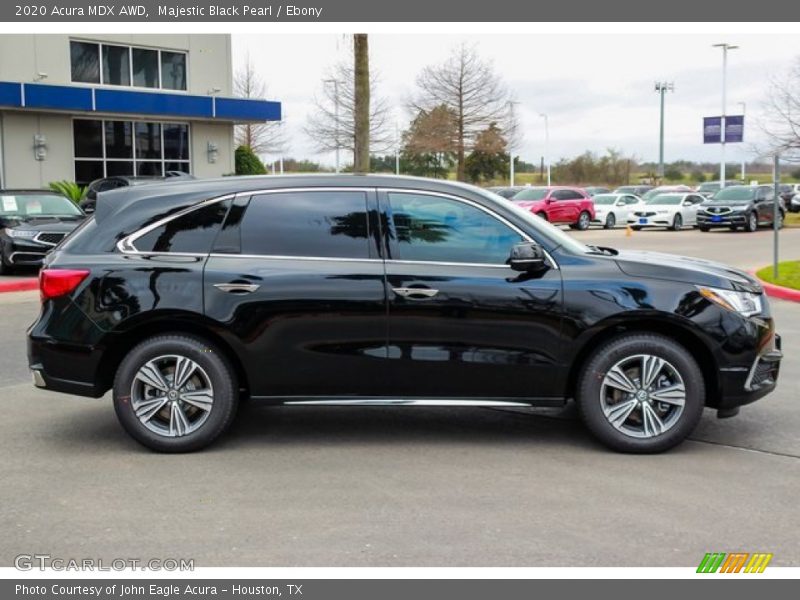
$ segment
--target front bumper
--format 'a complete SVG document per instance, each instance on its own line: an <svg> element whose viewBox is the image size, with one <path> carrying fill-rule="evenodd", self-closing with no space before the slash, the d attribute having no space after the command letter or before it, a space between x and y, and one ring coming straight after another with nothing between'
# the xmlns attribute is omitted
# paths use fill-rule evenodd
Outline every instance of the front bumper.
<svg viewBox="0 0 800 600"><path fill-rule="evenodd" d="M3 245L2 259L7 266L40 266L48 252L52 250L53 246L39 243L31 239L18 239L4 238Z"/></svg>
<svg viewBox="0 0 800 600"><path fill-rule="evenodd" d="M709 227L707 228L720 227L745 226L747 218L747 212L731 212L723 214L709 214L697 212L697 225L701 227Z"/></svg>
<svg viewBox="0 0 800 600"><path fill-rule="evenodd" d="M773 344L763 349L755 358L748 368L721 369L721 394L716 408L724 410L736 408L754 402L770 393L776 388L783 354L781 348L781 337L775 333Z"/></svg>

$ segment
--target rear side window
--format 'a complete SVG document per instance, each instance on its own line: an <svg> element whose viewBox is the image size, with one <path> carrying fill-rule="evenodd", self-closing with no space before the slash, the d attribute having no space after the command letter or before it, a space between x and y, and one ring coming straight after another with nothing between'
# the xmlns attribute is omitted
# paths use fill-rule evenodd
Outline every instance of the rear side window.
<svg viewBox="0 0 800 600"><path fill-rule="evenodd" d="M344 190L340 191L307 191L271 193L253 197L246 210L241 225L241 250L243 254L282 256L342 258L369 258L368 234L367 197L365 192Z"/></svg>
<svg viewBox="0 0 800 600"><path fill-rule="evenodd" d="M196 209L180 217L173 219L138 238L132 243L139 252L155 252L162 253L175 252L199 254L205 254L210 252L212 244L224 219L230 205L230 200L225 200Z"/></svg>

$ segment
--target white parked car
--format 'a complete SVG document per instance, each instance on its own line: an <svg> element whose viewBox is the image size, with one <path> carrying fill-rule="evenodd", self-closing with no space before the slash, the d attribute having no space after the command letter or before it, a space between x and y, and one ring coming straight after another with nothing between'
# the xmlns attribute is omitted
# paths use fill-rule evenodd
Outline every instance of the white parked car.
<svg viewBox="0 0 800 600"><path fill-rule="evenodd" d="M642 200L637 196L632 194L618 193L604 193L596 194L593 198L595 209L595 218L590 222L593 224L598 224L607 229L613 228L618 224L623 225L626 223L631 212L642 205Z"/></svg>
<svg viewBox="0 0 800 600"><path fill-rule="evenodd" d="M800 192L799 192L793 196L790 202L789 208L787 207L790 212L800 212Z"/></svg>
<svg viewBox="0 0 800 600"><path fill-rule="evenodd" d="M676 231L685 226L695 226L697 222L696 216L699 206L705 199L697 193L664 193L650 197L632 211L627 220L632 229L637 230L648 227L665 227Z"/></svg>

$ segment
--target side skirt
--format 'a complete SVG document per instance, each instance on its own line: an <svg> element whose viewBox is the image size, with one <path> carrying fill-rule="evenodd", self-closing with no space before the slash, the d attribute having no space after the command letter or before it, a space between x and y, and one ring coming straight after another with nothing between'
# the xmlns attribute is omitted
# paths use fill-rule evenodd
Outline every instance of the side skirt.
<svg viewBox="0 0 800 600"><path fill-rule="evenodd" d="M415 398L377 397L313 396L309 397L289 396L253 396L252 400L280 405L303 406L405 406L450 407L561 407L567 403L564 398Z"/></svg>

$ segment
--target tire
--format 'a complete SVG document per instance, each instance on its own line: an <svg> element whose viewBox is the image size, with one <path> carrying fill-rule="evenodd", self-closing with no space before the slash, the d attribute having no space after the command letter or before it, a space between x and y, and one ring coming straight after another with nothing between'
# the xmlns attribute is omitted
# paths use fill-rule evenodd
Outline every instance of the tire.
<svg viewBox="0 0 800 600"><path fill-rule="evenodd" d="M758 227L758 217L755 212L751 212L747 217L745 224L743 227L744 231L752 233L756 231Z"/></svg>
<svg viewBox="0 0 800 600"><path fill-rule="evenodd" d="M641 231L642 229L642 227L640 226L631 226L631 229L634 231Z"/></svg>
<svg viewBox="0 0 800 600"><path fill-rule="evenodd" d="M200 338L182 334L154 336L135 346L123 359L116 373L113 388L113 399L115 411L121 424L128 434L141 444L155 451L171 453L196 451L208 445L229 428L235 416L238 403L238 386L234 370L227 359L211 344ZM177 390L172 387L175 374L182 366L187 368L186 383ZM160 383L164 386L148 385L146 381ZM137 408L142 418L136 415ZM161 409L149 411L155 407Z"/></svg>
<svg viewBox="0 0 800 600"><path fill-rule="evenodd" d="M605 445L616 451L634 453L656 453L670 449L685 440L696 427L702 414L705 400L705 382L700 368L684 347L671 339L657 334L629 333L614 338L602 345L589 357L578 380L576 401L581 418L592 434ZM665 403L649 397L648 391L640 388L637 373L643 373L645 365L659 367L655 359L665 362L653 375L654 386L663 388L683 384L683 406L678 405L674 395L681 393L673 389L673 398ZM628 379L616 378L614 385L610 384L609 373L616 366ZM644 396L636 398L616 386L627 386L638 396L644 391ZM649 415L656 414L657 419L645 418L646 411ZM649 362L644 362L643 355L649 356ZM611 422L616 416L617 424ZM662 426L660 433L658 423Z"/></svg>
<svg viewBox="0 0 800 600"><path fill-rule="evenodd" d="M784 225L785 219L785 215L783 211L779 211L778 222L778 229L782 229Z"/></svg>
<svg viewBox="0 0 800 600"><path fill-rule="evenodd" d="M604 224L604 229L613 229L616 225L616 218L614 214L615 213L609 213Z"/></svg>
<svg viewBox="0 0 800 600"><path fill-rule="evenodd" d="M6 263L5 254L4 252L0 251L0 275L9 275L13 273L13 268Z"/></svg>
<svg viewBox="0 0 800 600"><path fill-rule="evenodd" d="M739 231L738 230L738 226L734 225L730 225L732 226L729 226L729 230L733 232Z"/></svg>
<svg viewBox="0 0 800 600"><path fill-rule="evenodd" d="M548 221L549 220L546 213L542 211L536 213L536 215L546 221Z"/></svg>
<svg viewBox="0 0 800 600"><path fill-rule="evenodd" d="M591 222L591 218L590 214L586 211L582 211L579 215L578 219L575 223L573 228L581 231L586 231L589 227Z"/></svg>
<svg viewBox="0 0 800 600"><path fill-rule="evenodd" d="M680 214L676 214L670 229L674 231L678 231L682 229L683 225L682 217Z"/></svg>
<svg viewBox="0 0 800 600"><path fill-rule="evenodd" d="M702 232L709 232L711 228L703 226L698 226L698 229Z"/></svg>

